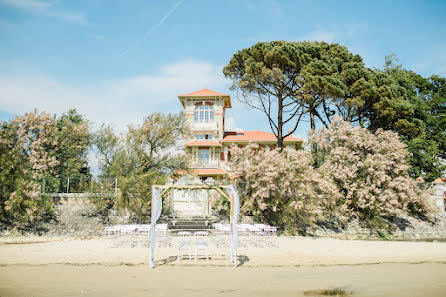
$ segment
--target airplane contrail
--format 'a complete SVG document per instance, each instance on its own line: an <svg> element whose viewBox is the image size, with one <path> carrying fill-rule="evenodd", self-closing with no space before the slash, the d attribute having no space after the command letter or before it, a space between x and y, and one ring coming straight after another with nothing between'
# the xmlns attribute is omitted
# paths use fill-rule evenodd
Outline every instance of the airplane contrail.
<svg viewBox="0 0 446 297"><path fill-rule="evenodd" d="M184 1L185 0L180 0L168 11L166 15L163 16L159 22L146 31L144 37L136 41L134 45L128 47L122 51L121 50L120 56L124 55L139 44L140 43L146 40L164 23L169 17Z"/></svg>

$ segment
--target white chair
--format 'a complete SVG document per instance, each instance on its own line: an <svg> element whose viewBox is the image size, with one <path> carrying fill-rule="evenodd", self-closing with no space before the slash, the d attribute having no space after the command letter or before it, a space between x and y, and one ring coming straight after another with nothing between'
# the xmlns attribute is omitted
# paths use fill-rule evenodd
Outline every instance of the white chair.
<svg viewBox="0 0 446 297"><path fill-rule="evenodd" d="M224 235L229 235L231 231L231 227L230 224L223 224L225 225L221 225L220 230Z"/></svg>
<svg viewBox="0 0 446 297"><path fill-rule="evenodd" d="M106 235L115 235L115 234L120 232L120 227L118 226L108 226L104 228L104 231Z"/></svg>
<svg viewBox="0 0 446 297"><path fill-rule="evenodd" d="M150 234L151 226L152 225L146 224L142 224L140 225L139 225L137 229L137 233L142 234Z"/></svg>
<svg viewBox="0 0 446 297"><path fill-rule="evenodd" d="M215 223L213 224L212 225L214 230L214 234L217 235L221 235L222 233L221 227L224 225L220 223Z"/></svg>
<svg viewBox="0 0 446 297"><path fill-rule="evenodd" d="M195 262L197 259L198 255L198 251L205 251L206 253L206 259L209 260L208 245L208 232L204 231L199 231L194 233L195 243Z"/></svg>
<svg viewBox="0 0 446 297"><path fill-rule="evenodd" d="M192 233L187 231L182 231L184 232L178 232L177 237L178 235L178 250L177 261L182 257L181 254L181 250L187 250L189 255L189 259L191 262L191 239Z"/></svg>
<svg viewBox="0 0 446 297"><path fill-rule="evenodd" d="M259 235L265 235L265 227L268 227L268 225L262 224L254 224L254 228L255 227L260 229L260 233L257 234Z"/></svg>
<svg viewBox="0 0 446 297"><path fill-rule="evenodd" d="M274 236L277 235L277 227L273 226L266 226L265 228L264 226L264 231L266 235Z"/></svg>
<svg viewBox="0 0 446 297"><path fill-rule="evenodd" d="M120 234L123 235L128 235L133 233L133 228L131 226L127 225L119 225L120 230Z"/></svg>
<svg viewBox="0 0 446 297"><path fill-rule="evenodd" d="M155 231L157 236L163 237L167 236L168 225L166 224L157 224L156 227Z"/></svg>
<svg viewBox="0 0 446 297"><path fill-rule="evenodd" d="M251 235L251 233L249 227L244 224L241 224L237 226L238 232L239 235L242 236L247 236Z"/></svg>
<svg viewBox="0 0 446 297"><path fill-rule="evenodd" d="M264 229L264 225L262 224L255 224L250 226L250 230L253 235L259 235L257 236L265 235Z"/></svg>

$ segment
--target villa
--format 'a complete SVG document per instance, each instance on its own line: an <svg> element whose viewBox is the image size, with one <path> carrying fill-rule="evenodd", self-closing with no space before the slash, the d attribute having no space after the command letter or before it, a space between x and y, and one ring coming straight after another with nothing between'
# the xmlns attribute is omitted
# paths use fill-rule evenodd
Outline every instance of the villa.
<svg viewBox="0 0 446 297"><path fill-rule="evenodd" d="M253 143L258 144L260 148L271 149L276 147L277 139L275 134L261 131L226 131L225 126L225 110L232 107L230 95L217 92L207 89L202 90L177 96L185 110L186 119L192 129L191 138L186 140L185 147L185 152L191 161L190 166L190 172L198 176L203 179L210 177L217 178L224 176L228 173L227 163L230 158L229 148L233 145L242 146ZM297 149L302 145L302 140L291 136L284 139L284 145L290 149Z"/></svg>

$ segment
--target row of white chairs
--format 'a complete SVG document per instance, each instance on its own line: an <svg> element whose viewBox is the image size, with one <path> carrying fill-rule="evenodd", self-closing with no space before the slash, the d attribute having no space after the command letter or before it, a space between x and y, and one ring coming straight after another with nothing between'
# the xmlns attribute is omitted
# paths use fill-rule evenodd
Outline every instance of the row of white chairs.
<svg viewBox="0 0 446 297"><path fill-rule="evenodd" d="M151 225L149 224L134 224L130 225L117 225L109 226L105 227L104 232L107 235L120 235L143 234L150 234L151 229ZM166 224L157 224L156 227L156 232L158 236L167 236L168 225Z"/></svg>
<svg viewBox="0 0 446 297"><path fill-rule="evenodd" d="M264 236L272 235L276 235L277 233L277 227L264 224L238 224L237 227L238 234L242 236L257 235L266 235ZM230 232L230 224L228 224L214 223L213 226L215 234L229 234Z"/></svg>
<svg viewBox="0 0 446 297"><path fill-rule="evenodd" d="M177 261L182 257L181 251L184 250L188 251L189 260L191 260L191 250L192 238L194 239L193 243L195 248L195 262L197 259L199 251L204 251L207 260L209 260L208 243L208 237L209 233L206 231L199 231L192 233L188 231L183 231L177 233L178 239L178 248Z"/></svg>

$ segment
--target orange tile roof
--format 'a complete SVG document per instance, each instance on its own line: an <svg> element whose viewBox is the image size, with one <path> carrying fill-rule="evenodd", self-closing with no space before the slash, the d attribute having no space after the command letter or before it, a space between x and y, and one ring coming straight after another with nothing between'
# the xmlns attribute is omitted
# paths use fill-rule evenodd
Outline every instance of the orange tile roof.
<svg viewBox="0 0 446 297"><path fill-rule="evenodd" d="M218 142L214 141L191 141L193 142L186 143L185 146L218 146L218 147L222 146L222 144Z"/></svg>
<svg viewBox="0 0 446 297"><path fill-rule="evenodd" d="M227 171L224 170L219 168L214 168L216 169L195 169L191 170L191 172L197 175L202 175L200 176L207 175L222 175L227 174Z"/></svg>
<svg viewBox="0 0 446 297"><path fill-rule="evenodd" d="M183 106L184 106L184 101L185 97L210 97L219 96L223 97L224 101L224 107L227 108L231 108L231 99L229 94L220 93L209 89L203 89L198 91L186 94L181 95L177 95L180 100Z"/></svg>
<svg viewBox="0 0 446 297"><path fill-rule="evenodd" d="M228 172L222 169L218 168L213 168L215 169L196 169L182 170L178 170L174 172L174 174L179 175L189 174L202 175L223 175L228 173Z"/></svg>
<svg viewBox="0 0 446 297"><path fill-rule="evenodd" d="M213 91L214 90L206 89L207 88L194 92L190 93L181 95L178 95L178 97L188 97L205 96L229 96L229 94L225 94Z"/></svg>
<svg viewBox="0 0 446 297"><path fill-rule="evenodd" d="M272 133L261 131L244 131L240 132L226 132L223 139L223 142L248 142L252 141L277 142L276 136ZM289 136L284 139L284 142L302 142L302 140L291 136Z"/></svg>

